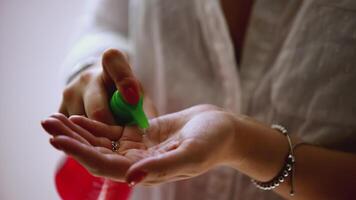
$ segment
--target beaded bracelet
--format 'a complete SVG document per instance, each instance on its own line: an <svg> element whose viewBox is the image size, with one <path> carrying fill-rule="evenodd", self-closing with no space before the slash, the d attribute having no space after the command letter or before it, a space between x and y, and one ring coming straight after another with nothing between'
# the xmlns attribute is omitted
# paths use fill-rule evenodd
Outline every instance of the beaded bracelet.
<svg viewBox="0 0 356 200"><path fill-rule="evenodd" d="M282 183L283 183L288 176L292 177L291 178L290 185L291 183L291 188L290 195L293 196L294 194L294 189L293 180L294 172L295 158L293 150L293 146L290 138L287 131L283 126L275 124L274 124L270 127L277 130L287 137L289 147L289 151L285 161L285 164L276 176L269 181L265 182L261 182L253 179L251 179L252 183L258 188L264 190L271 190L277 187Z"/></svg>

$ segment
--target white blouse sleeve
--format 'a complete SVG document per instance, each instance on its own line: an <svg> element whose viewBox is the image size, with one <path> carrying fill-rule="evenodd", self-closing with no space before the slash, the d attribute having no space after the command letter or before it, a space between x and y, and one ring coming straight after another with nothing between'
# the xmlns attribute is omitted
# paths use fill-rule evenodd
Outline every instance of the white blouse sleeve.
<svg viewBox="0 0 356 200"><path fill-rule="evenodd" d="M128 35L129 0L91 0L87 3L85 12L80 20L79 31L77 38L78 38L66 58L63 65L64 75L65 81L68 82L78 73L91 64L97 62L105 49L112 48L116 48L129 54Z"/></svg>

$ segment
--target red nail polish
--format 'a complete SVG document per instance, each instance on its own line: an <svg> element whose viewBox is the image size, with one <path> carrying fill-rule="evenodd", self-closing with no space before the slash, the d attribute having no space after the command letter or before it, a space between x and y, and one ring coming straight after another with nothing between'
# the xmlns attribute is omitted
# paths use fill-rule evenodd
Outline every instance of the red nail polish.
<svg viewBox="0 0 356 200"><path fill-rule="evenodd" d="M128 182L130 187L133 187L134 186L140 182L146 177L148 173L143 171L139 171L141 170L137 171L134 173L129 177L128 176L127 182Z"/></svg>
<svg viewBox="0 0 356 200"><path fill-rule="evenodd" d="M50 140L50 144L55 148L59 150L61 150L61 148L58 144L54 143L54 139L52 137Z"/></svg>
<svg viewBox="0 0 356 200"><path fill-rule="evenodd" d="M140 98L139 93L132 85L130 87L130 85L128 86L124 86L121 91L124 99L127 103L133 105L137 105L139 101Z"/></svg>

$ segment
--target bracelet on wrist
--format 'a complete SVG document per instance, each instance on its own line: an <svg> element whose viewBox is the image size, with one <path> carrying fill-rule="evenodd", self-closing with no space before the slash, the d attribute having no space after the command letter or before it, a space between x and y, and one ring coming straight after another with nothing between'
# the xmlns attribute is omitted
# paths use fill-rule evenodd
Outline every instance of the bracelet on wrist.
<svg viewBox="0 0 356 200"><path fill-rule="evenodd" d="M291 177L290 182L291 187L290 194L292 197L294 194L294 178L295 162L296 164L293 148L292 142L288 134L288 133L287 129L282 126L277 124L274 124L270 127L272 128L279 131L280 132L284 135L285 135L288 141L289 149L289 151L287 155L285 160L284 165L276 176L269 181L265 182L258 181L253 179L251 179L252 183L258 188L264 190L271 190L277 187L282 183L284 182L287 177Z"/></svg>

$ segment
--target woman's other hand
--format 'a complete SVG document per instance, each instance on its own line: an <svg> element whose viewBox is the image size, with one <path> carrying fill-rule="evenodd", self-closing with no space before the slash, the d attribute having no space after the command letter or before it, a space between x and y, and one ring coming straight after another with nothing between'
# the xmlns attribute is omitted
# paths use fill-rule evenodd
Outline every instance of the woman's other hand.
<svg viewBox="0 0 356 200"><path fill-rule="evenodd" d="M149 185L173 181L190 178L201 174L218 165L228 164L232 158L239 157L234 150L235 132L235 120L233 115L223 111L215 106L207 105L200 105L175 113L150 120L150 127L147 133L146 137L159 142L158 144L148 148L147 150L150 154L132 165L129 169L127 175L127 182L132 185L141 182L145 185Z"/></svg>
<svg viewBox="0 0 356 200"><path fill-rule="evenodd" d="M85 70L69 83L67 87L64 89L62 102L60 107L59 112L67 116L76 115L83 115L89 118L109 124L115 124L114 118L111 113L109 107L109 100L114 91L117 89L122 93L125 100L130 104L135 105L139 100L140 94L142 94L142 90L138 81L133 74L124 54L117 50L113 49L106 50L102 57L101 66L96 67L94 66ZM144 104L146 113L151 117L157 114L154 106L146 106L148 105L152 105L148 98L144 98L145 100Z"/></svg>

